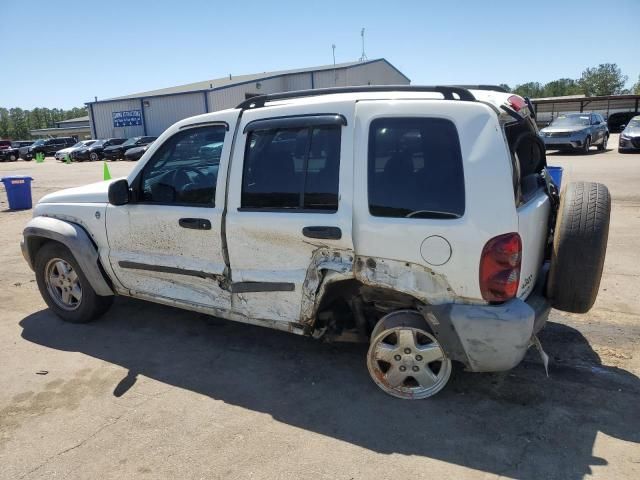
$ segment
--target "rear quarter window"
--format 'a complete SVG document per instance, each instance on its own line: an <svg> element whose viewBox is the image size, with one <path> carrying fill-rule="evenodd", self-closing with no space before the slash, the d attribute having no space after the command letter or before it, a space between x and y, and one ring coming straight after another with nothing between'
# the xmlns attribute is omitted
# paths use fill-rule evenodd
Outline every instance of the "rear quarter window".
<svg viewBox="0 0 640 480"><path fill-rule="evenodd" d="M465 209L465 196L462 157L457 129L451 120L436 118L382 118L372 121L369 132L368 181L369 210L371 215L383 217L418 218L458 218L463 216Z"/></svg>

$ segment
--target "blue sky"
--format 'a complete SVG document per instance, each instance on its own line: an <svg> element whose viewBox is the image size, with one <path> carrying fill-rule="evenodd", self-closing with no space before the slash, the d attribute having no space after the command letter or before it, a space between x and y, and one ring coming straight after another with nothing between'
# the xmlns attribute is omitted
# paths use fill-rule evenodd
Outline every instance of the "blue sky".
<svg viewBox="0 0 640 480"><path fill-rule="evenodd" d="M484 83L506 83L510 85L532 81L544 82L563 77L577 78L585 68L603 63L617 63L629 78L629 85L637 81L640 73L640 45L639 40L640 0L623 0L612 2L584 0L478 1L321 1L182 1L0 0L0 58L3 66L0 81L0 106L31 108L38 106L67 108L80 105L96 96L103 98L225 76L328 64L332 62L331 45L336 44L336 62L355 61L360 55L360 28L366 27L366 54L370 59L384 57L411 78L413 84Z"/></svg>

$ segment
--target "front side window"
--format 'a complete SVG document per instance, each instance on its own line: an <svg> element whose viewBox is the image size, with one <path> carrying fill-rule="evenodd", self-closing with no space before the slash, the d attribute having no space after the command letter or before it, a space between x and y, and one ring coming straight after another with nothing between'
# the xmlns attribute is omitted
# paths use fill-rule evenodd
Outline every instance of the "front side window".
<svg viewBox="0 0 640 480"><path fill-rule="evenodd" d="M226 131L226 126L216 125L189 129L179 132L164 143L154 154L142 171L140 179L140 200L147 203L178 204L209 207L214 207L216 185L221 154Z"/></svg>
<svg viewBox="0 0 640 480"><path fill-rule="evenodd" d="M369 132L368 185L369 210L372 216L410 218L459 218L464 214L465 206L464 178L459 138L455 125L450 120L435 118L383 118L372 121Z"/></svg>
<svg viewBox="0 0 640 480"><path fill-rule="evenodd" d="M241 207L252 209L282 209L304 211L336 212L338 208L338 190L341 128L336 125L284 128L253 131L248 134L245 156L242 189Z"/></svg>

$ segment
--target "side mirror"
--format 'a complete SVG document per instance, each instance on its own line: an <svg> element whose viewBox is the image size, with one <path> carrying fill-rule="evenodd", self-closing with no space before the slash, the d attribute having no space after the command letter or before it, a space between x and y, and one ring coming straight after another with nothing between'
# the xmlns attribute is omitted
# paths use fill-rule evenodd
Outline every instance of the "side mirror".
<svg viewBox="0 0 640 480"><path fill-rule="evenodd" d="M110 204L117 206L124 205L129 203L129 185L127 179L120 179L110 184L108 192L108 199Z"/></svg>

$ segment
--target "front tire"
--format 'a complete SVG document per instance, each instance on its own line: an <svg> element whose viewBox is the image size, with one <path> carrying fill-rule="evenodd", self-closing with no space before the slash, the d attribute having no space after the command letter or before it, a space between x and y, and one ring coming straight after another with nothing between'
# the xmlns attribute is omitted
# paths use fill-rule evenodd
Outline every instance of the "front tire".
<svg viewBox="0 0 640 480"><path fill-rule="evenodd" d="M412 310L400 310L384 316L378 323L372 332L370 345L367 355L367 365L371 378L384 392L401 399L421 399L433 396L442 390L450 379L452 368L452 363L430 329L427 323L420 313Z"/></svg>
<svg viewBox="0 0 640 480"><path fill-rule="evenodd" d="M591 144L591 137L589 136L588 135L585 139L581 152L586 155L587 153L588 155L590 150Z"/></svg>
<svg viewBox="0 0 640 480"><path fill-rule="evenodd" d="M90 161L98 161L99 159L99 155L95 152L91 152L89 156Z"/></svg>
<svg viewBox="0 0 640 480"><path fill-rule="evenodd" d="M113 296L99 296L93 289L71 253L65 246L55 242L49 242L40 248L35 257L35 270L38 287L43 298L51 310L63 320L73 323L86 323L99 317L107 311L113 302Z"/></svg>
<svg viewBox="0 0 640 480"><path fill-rule="evenodd" d="M605 135L601 144L597 146L598 151L606 151L608 140L608 135Z"/></svg>

